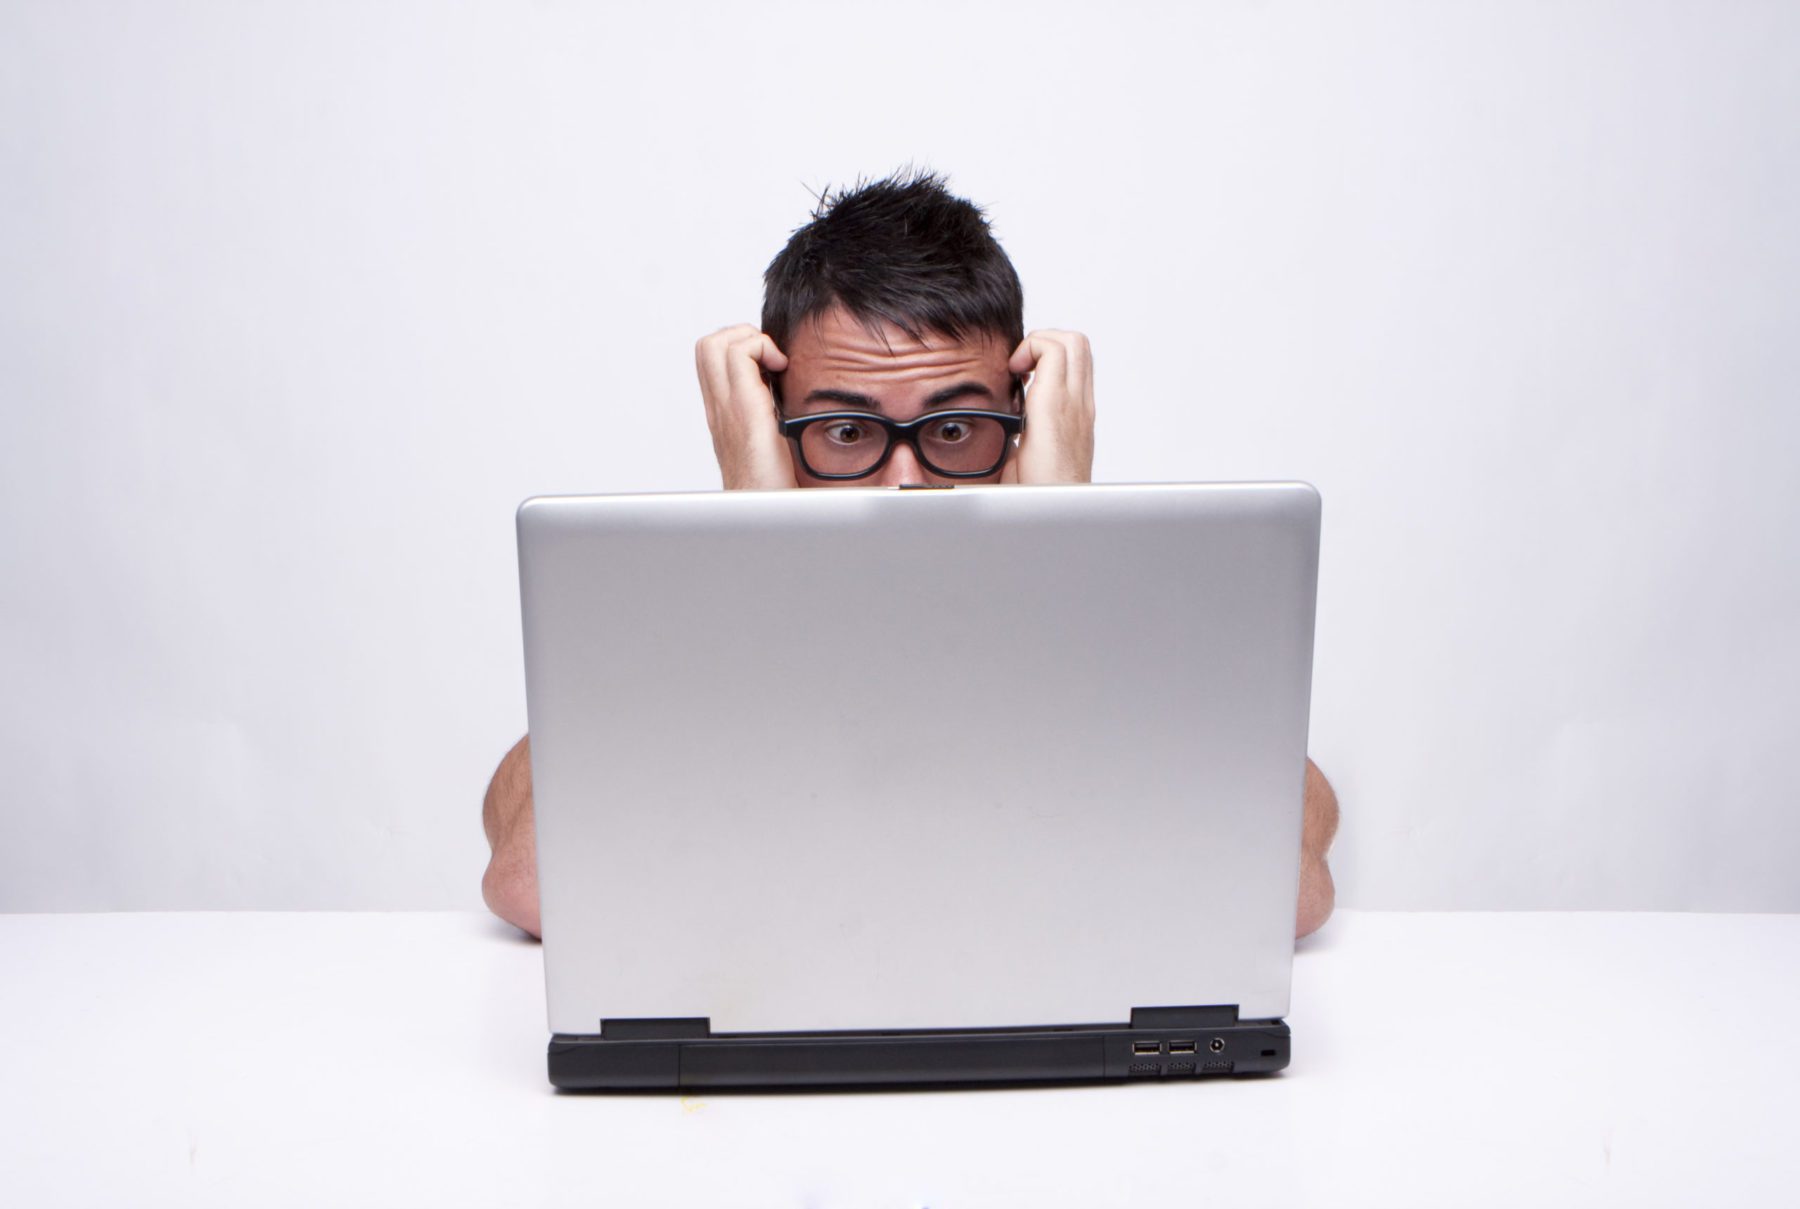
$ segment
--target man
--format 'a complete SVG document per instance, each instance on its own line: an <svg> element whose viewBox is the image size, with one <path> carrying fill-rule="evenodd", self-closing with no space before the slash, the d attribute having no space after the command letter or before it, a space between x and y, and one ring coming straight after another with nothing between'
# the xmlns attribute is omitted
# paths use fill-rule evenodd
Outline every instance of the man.
<svg viewBox="0 0 1800 1209"><path fill-rule="evenodd" d="M695 362L724 488L747 489L936 483L1062 483L1090 481L1095 402L1088 340L1076 332L1041 330L1024 334L1022 292L1016 273L975 206L948 193L940 178L925 174L892 178L824 196L811 221L797 231L766 271L762 327L728 327L698 341ZM483 881L484 899L495 913L535 936L540 932L528 735L506 755L492 779L484 805L484 825L493 853ZM1310 759L1306 768L1303 852L1296 935L1315 931L1333 910L1334 888L1325 858L1337 826L1336 796Z"/></svg>

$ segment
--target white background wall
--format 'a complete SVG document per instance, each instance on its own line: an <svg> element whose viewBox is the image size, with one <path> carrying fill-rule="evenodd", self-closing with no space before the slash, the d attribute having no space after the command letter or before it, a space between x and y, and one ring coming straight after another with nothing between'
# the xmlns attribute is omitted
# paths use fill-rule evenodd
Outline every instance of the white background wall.
<svg viewBox="0 0 1800 1209"><path fill-rule="evenodd" d="M1027 324L1084 329L1097 352L1102 480L1308 478L1327 501L1312 749L1343 797L1339 901L1360 907L1800 909L1800 813L1789 738L1800 718L1800 420L1800 4L1682 3L763 4L615 8L576 3L0 3L0 910L477 906L480 795L495 761L524 727L511 509L533 492L712 488L717 483L690 362L697 335L758 314L761 270L825 184L927 163L988 208L1027 285Z"/></svg>

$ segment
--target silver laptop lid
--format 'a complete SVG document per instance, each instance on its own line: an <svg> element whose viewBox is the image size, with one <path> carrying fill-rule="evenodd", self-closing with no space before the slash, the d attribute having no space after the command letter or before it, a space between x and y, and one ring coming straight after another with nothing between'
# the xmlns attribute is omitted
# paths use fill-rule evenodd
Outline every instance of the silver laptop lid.
<svg viewBox="0 0 1800 1209"><path fill-rule="evenodd" d="M1286 1015L1296 900L1317 561L1319 498L1306 484L1174 485L825 490L530 499L518 510L526 661L550 1030L592 1033L602 1017L710 1017L714 1032L990 1027L1118 1021L1140 1005L1237 1004L1246 1019Z"/></svg>

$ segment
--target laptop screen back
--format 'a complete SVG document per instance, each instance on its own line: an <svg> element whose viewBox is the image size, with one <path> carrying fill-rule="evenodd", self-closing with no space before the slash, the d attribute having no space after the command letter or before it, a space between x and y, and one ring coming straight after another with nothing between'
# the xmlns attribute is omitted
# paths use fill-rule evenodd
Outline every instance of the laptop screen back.
<svg viewBox="0 0 1800 1209"><path fill-rule="evenodd" d="M1317 563L1318 495L1302 484L879 489L537 499L520 507L519 528L541 900L552 1032L593 1032L601 1017L710 1017L715 1032L1004 1027L1114 1020L1138 1005L1235 1003L1246 1017L1280 1018L1288 1009Z"/></svg>

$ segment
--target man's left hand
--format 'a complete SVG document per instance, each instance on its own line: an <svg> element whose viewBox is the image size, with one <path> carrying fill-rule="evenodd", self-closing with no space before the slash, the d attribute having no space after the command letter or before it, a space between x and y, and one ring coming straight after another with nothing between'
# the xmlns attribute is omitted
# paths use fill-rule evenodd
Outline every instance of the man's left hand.
<svg viewBox="0 0 1800 1209"><path fill-rule="evenodd" d="M1095 407L1091 353L1087 337L1077 332L1041 330L1030 333L1010 357L1008 370L1021 377L1030 376L1024 403L1025 423L1019 447L1002 472L1002 483L1077 483L1091 480Z"/></svg>

